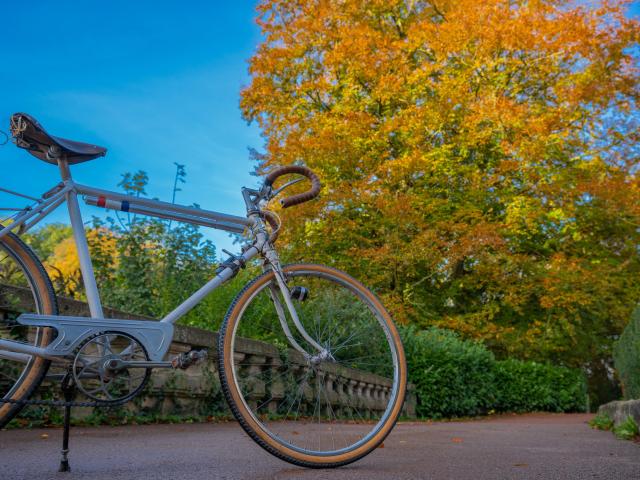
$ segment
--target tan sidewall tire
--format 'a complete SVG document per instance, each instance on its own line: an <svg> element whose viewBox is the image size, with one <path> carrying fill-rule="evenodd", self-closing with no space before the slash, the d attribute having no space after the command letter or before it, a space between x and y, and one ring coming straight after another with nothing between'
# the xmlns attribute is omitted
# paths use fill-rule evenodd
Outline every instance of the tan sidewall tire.
<svg viewBox="0 0 640 480"><path fill-rule="evenodd" d="M305 454L287 447L274 440L254 419L242 400L233 378L226 378L228 373L232 377L233 367L232 340L234 330L240 314L253 293L273 278L273 272L265 273L248 284L232 303L221 329L219 351L223 353L219 358L220 374L224 393L234 414L246 432L260 445L274 455L289 462L306 467L323 468L345 465L365 456L378 446L391 431L402 409L406 390L407 372L404 351L398 332L390 316L377 297L359 282L343 272L323 265L303 264L294 264L283 267L285 272L302 271L312 271L329 274L337 277L361 291L371 303L382 315L392 335L398 354L399 376L399 391L394 405L387 421L376 435L358 448L340 455L328 456L317 456Z"/></svg>
<svg viewBox="0 0 640 480"><path fill-rule="evenodd" d="M51 315L58 315L58 309L55 295L49 278L41 263L30 249L16 236L10 233L0 240L6 247L14 253L27 270L31 278L40 307L40 314ZM40 384L49 367L50 362L38 356L32 361L19 386L10 397L13 400L26 400ZM0 407L0 429L10 421L23 407L22 405L8 404L2 403ZM41 330L38 346L47 346L53 338L53 329L47 328Z"/></svg>

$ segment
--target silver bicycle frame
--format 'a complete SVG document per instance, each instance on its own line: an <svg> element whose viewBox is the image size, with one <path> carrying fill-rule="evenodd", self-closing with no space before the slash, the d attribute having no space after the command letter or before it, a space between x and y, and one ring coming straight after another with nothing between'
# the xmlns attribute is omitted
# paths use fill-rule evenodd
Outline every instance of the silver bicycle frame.
<svg viewBox="0 0 640 480"><path fill-rule="evenodd" d="M78 184L72 180L68 166L64 160L60 160L59 164L63 182L54 187L43 195L43 199L33 208L26 210L15 218L13 222L0 230L0 239L11 230L20 229L24 231L32 227L56 209L66 201L68 206L69 215L87 299L92 318L104 318L102 307L97 287L78 200L78 195L85 195L85 203L107 207L121 206L118 210L128 211L239 233L244 232L246 228L255 225L255 219L246 218L154 200L140 198ZM205 296L227 278L220 280L217 276L160 321L174 323L191 309ZM252 248L243 254L246 261L257 255L258 250ZM105 203L98 205L98 201Z"/></svg>
<svg viewBox="0 0 640 480"><path fill-rule="evenodd" d="M216 288L234 276L239 268L261 253L272 265L277 281L294 324L303 337L320 353L325 349L314 341L301 324L282 275L277 254L268 241L268 235L255 198L257 191L243 188L242 192L247 209L247 218L154 200L135 197L74 183L66 160L57 160L63 181L46 192L34 207L30 207L15 216L12 223L0 229L0 239L13 229L23 232L29 229L55 210L66 200L91 318L86 320L87 327L97 328L104 317L102 306L96 282L78 200L78 196L82 195L86 204L218 229L241 234L249 228L254 238L254 243L240 254L229 259L213 278L162 319L162 323L173 324L193 308ZM77 344L78 339L57 350L36 347L17 342L0 339L0 358L22 361L28 361L31 355L54 359L69 353L71 347ZM279 299L273 298L281 324L293 347L305 355L310 356L294 339L288 327L286 317ZM23 315L25 324L49 325L43 320L48 319L50 325L55 323L55 316ZM138 321L118 320L122 325L138 332L149 328ZM172 337L173 329L157 329L162 331L163 338ZM166 350L156 351L155 360L162 357Z"/></svg>

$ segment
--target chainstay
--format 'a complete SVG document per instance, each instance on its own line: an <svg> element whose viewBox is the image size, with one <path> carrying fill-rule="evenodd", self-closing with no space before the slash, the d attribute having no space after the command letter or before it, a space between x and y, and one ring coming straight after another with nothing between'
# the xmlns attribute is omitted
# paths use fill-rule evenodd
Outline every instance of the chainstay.
<svg viewBox="0 0 640 480"><path fill-rule="evenodd" d="M24 400L0 399L0 403L6 403L20 405L40 405L47 406L70 407L115 407L123 405L131 399L117 400L110 402L95 402L97 401L89 402L72 401L54 400L30 400L32 399Z"/></svg>

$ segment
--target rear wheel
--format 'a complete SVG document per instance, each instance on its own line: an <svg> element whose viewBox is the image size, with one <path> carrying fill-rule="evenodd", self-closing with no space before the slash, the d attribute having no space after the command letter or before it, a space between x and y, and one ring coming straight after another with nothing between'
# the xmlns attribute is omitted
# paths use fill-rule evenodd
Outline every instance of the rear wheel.
<svg viewBox="0 0 640 480"><path fill-rule="evenodd" d="M310 356L304 355L292 347L279 318L272 295L285 305L272 270L250 282L237 297L228 312L220 333L219 367L223 390L234 414L244 429L258 444L277 457L301 466L323 468L348 464L368 454L380 444L393 427L403 406L406 382L406 367L403 349L396 329L389 315L380 302L368 289L345 273L325 266L300 264L285 266L284 270L300 321L311 338L326 350L322 355L300 334L287 314L287 324L294 339Z"/></svg>
<svg viewBox="0 0 640 480"><path fill-rule="evenodd" d="M53 330L49 328L40 328L19 325L15 319L22 313L34 313L50 315L57 315L58 311L56 299L50 280L42 265L33 252L15 234L9 233L0 239L0 339L18 341L41 347L48 345L53 338ZM26 400L41 383L51 363L43 358L10 353L0 349L0 399ZM6 425L24 406L0 402L0 428Z"/></svg>

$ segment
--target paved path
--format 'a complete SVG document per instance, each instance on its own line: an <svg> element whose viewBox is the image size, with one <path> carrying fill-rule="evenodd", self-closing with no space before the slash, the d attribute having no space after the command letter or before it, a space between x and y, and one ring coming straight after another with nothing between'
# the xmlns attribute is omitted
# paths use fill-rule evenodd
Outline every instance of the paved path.
<svg viewBox="0 0 640 480"><path fill-rule="evenodd" d="M121 427L77 428L72 429L71 474L56 473L61 436L61 429L0 431L0 480L27 479L172 479L332 479L394 479L499 479L588 479L625 480L640 479L640 445L616 439L611 433L591 430L586 423L590 415L533 414L517 416L503 416L485 420L444 423L405 423L398 425L382 447L355 464L335 470L306 470L290 465L272 457L257 446L234 423Z"/></svg>

